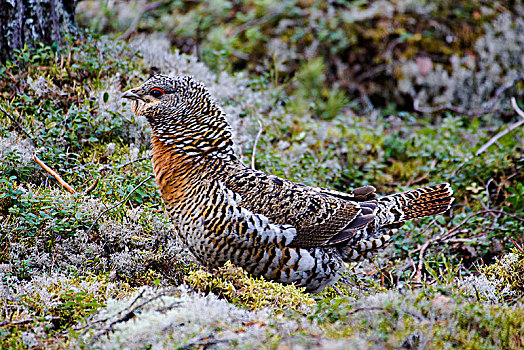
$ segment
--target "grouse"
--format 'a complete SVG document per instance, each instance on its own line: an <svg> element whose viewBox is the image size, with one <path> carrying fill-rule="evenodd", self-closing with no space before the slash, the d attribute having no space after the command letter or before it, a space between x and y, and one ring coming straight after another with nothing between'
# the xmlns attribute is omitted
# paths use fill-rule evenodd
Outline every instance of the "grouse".
<svg viewBox="0 0 524 350"><path fill-rule="evenodd" d="M346 268L346 263L369 257L386 244L405 221L446 211L451 207L453 191L448 183L425 187L378 198L373 186L364 186L347 193L297 183L246 167L234 152L231 128L225 118L225 114L203 84L188 76L175 77L154 75L138 87L126 91L121 97L132 100L131 107L134 114L146 117L152 128L152 160L155 179L168 212L176 225L183 241L202 264L210 268L218 267L229 261L245 269L254 276L262 276L270 280L304 287L308 292L318 292L337 281Z"/></svg>

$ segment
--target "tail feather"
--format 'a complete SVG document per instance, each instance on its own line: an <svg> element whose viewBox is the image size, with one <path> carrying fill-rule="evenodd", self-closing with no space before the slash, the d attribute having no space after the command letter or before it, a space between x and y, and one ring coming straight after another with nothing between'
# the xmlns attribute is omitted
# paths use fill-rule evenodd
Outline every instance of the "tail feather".
<svg viewBox="0 0 524 350"><path fill-rule="evenodd" d="M396 223L426 216L435 215L447 211L450 207L454 199L452 196L453 192L451 186L447 183L430 186L404 192L384 197L378 200L380 209L377 213L379 217L381 225Z"/></svg>
<svg viewBox="0 0 524 350"><path fill-rule="evenodd" d="M449 209L453 199L452 195L453 191L448 183L444 183L383 197L379 199L371 205L364 203L365 209L373 208L375 217L374 225L369 225L357 228L354 232L352 237L344 242L345 244L339 247L340 254L345 262L357 261L363 258L367 258L376 253L378 249L388 244L397 230L405 221L421 217L438 214L444 212ZM340 243L336 240L329 243Z"/></svg>

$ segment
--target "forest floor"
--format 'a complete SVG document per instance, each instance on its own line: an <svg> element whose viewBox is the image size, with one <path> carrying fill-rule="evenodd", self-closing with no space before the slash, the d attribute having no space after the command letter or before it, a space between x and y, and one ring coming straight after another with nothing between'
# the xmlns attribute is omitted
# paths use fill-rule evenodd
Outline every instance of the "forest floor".
<svg viewBox="0 0 524 350"><path fill-rule="evenodd" d="M0 304L0 343L3 348L253 348L381 348L524 348L524 139L521 80L493 95L504 102L492 101L482 108L500 106L500 112L467 113L459 108L408 108L397 103L370 107L371 100L342 94L340 89L330 89L324 74L329 64L313 59L302 64L288 80L279 78L279 69L256 73L256 66L233 70L234 66L174 50L171 37L156 32L137 34L127 41L88 33L65 44L21 50L13 60L1 68L0 125ZM144 118L134 116L120 94L157 72L172 75L191 75L205 84L224 109L233 128L235 146L243 161L258 169L299 182L347 191L363 185L374 185L380 195L448 181L455 191L455 203L448 213L406 223L387 248L368 261L352 264L337 284L316 295L247 275L242 269L229 265L213 272L202 269L179 239L175 228L168 217L152 176L149 126ZM69 188L58 182L41 164L51 167Z"/></svg>

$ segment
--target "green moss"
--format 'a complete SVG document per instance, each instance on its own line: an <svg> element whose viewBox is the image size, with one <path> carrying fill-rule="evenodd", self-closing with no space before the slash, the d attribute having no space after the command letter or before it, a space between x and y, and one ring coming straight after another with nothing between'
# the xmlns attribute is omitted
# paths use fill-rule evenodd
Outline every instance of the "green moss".
<svg viewBox="0 0 524 350"><path fill-rule="evenodd" d="M524 252L523 252L515 248L508 253L497 259L495 263L488 265L480 266L478 271L486 276L489 281L493 283L497 292L509 301L513 300L514 301L520 300L524 295Z"/></svg>
<svg viewBox="0 0 524 350"><path fill-rule="evenodd" d="M511 306L474 303L458 295L448 288L440 285L441 291L429 286L417 291L400 293L396 292L379 293L355 299L339 296L332 299L319 300L313 312L307 318L321 325L324 336L345 340L365 339L368 346L378 345L388 348L406 347L410 346L437 349L449 346L471 349L521 348L524 328L524 308L520 305Z"/></svg>
<svg viewBox="0 0 524 350"><path fill-rule="evenodd" d="M224 266L213 271L213 274L200 270L190 272L186 280L189 285L196 290L206 293L213 293L237 305L245 307L253 310L268 307L276 311L293 310L300 310L315 305L315 301L301 288L290 285L286 286L279 283L268 281L261 277L254 278L241 268L233 266L229 261Z"/></svg>

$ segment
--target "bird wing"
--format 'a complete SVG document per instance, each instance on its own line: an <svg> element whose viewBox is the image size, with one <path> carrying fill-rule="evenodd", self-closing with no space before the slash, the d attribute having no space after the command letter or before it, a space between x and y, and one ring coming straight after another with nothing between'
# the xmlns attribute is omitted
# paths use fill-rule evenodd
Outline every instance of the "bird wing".
<svg viewBox="0 0 524 350"><path fill-rule="evenodd" d="M370 187L360 190L355 194L346 194L325 189L307 186L247 168L238 169L222 180L227 188L240 195L241 199L239 205L254 213L261 214L268 218L272 223L279 225L291 225L297 230L297 234L292 243L294 247L312 247L338 244L352 238L357 230L368 225L375 217L373 213L376 207L376 201L370 200L359 203L354 199L374 198L374 188Z"/></svg>
<svg viewBox="0 0 524 350"><path fill-rule="evenodd" d="M376 188L372 186L362 186L364 187L359 187L352 190L351 192L347 193L319 187L311 187L311 189L319 192L320 193L324 194L338 198L348 201L353 201L360 202L373 200L377 198L376 192Z"/></svg>

